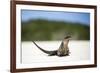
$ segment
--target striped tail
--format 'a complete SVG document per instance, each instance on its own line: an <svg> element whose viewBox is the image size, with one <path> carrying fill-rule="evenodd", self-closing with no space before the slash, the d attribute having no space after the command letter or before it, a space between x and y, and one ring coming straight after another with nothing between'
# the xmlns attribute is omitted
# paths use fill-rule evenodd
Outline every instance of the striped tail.
<svg viewBox="0 0 100 73"><path fill-rule="evenodd" d="M40 47L33 41L32 41L41 51L50 55L54 55L57 51L49 51L45 50Z"/></svg>

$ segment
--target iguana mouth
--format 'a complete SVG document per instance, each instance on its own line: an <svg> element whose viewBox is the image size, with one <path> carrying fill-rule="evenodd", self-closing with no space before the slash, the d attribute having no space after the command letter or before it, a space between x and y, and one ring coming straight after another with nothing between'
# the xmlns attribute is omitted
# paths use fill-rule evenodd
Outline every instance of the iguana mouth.
<svg viewBox="0 0 100 73"><path fill-rule="evenodd" d="M72 37L69 35L67 36L63 39L67 39Z"/></svg>

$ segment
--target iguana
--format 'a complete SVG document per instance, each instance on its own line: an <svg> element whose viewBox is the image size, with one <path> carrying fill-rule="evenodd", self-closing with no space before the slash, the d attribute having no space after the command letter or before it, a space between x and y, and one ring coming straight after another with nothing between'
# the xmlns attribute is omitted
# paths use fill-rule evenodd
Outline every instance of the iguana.
<svg viewBox="0 0 100 73"><path fill-rule="evenodd" d="M50 56L55 56L53 55L60 56L68 56L69 54L69 49L68 45L69 41L69 38L71 38L71 36L66 36L62 41L62 42L59 48L58 49L58 50L49 51L45 50L39 46L33 41L32 42L42 51Z"/></svg>

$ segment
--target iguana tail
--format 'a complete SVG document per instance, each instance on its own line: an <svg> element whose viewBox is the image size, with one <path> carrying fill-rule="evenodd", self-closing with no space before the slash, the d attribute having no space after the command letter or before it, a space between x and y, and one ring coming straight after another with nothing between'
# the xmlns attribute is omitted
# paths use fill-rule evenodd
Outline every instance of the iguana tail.
<svg viewBox="0 0 100 73"><path fill-rule="evenodd" d="M45 53L49 54L50 55L56 55L57 54L57 50L53 51L49 51L45 50L40 47L33 41L32 41L39 49Z"/></svg>

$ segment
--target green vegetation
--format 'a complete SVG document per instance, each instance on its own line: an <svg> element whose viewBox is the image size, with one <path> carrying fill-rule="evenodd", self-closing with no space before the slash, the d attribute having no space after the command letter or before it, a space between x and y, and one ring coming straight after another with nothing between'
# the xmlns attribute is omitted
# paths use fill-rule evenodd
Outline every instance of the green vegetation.
<svg viewBox="0 0 100 73"><path fill-rule="evenodd" d="M67 22L61 21L52 21L40 19L35 19L37 20L31 20L27 22L22 22L21 27L21 40L24 41L40 40L60 40L67 35L71 35L72 37L72 39L77 40L89 40L90 34L89 30L90 30L89 26L87 25L82 24L78 23Z"/></svg>

